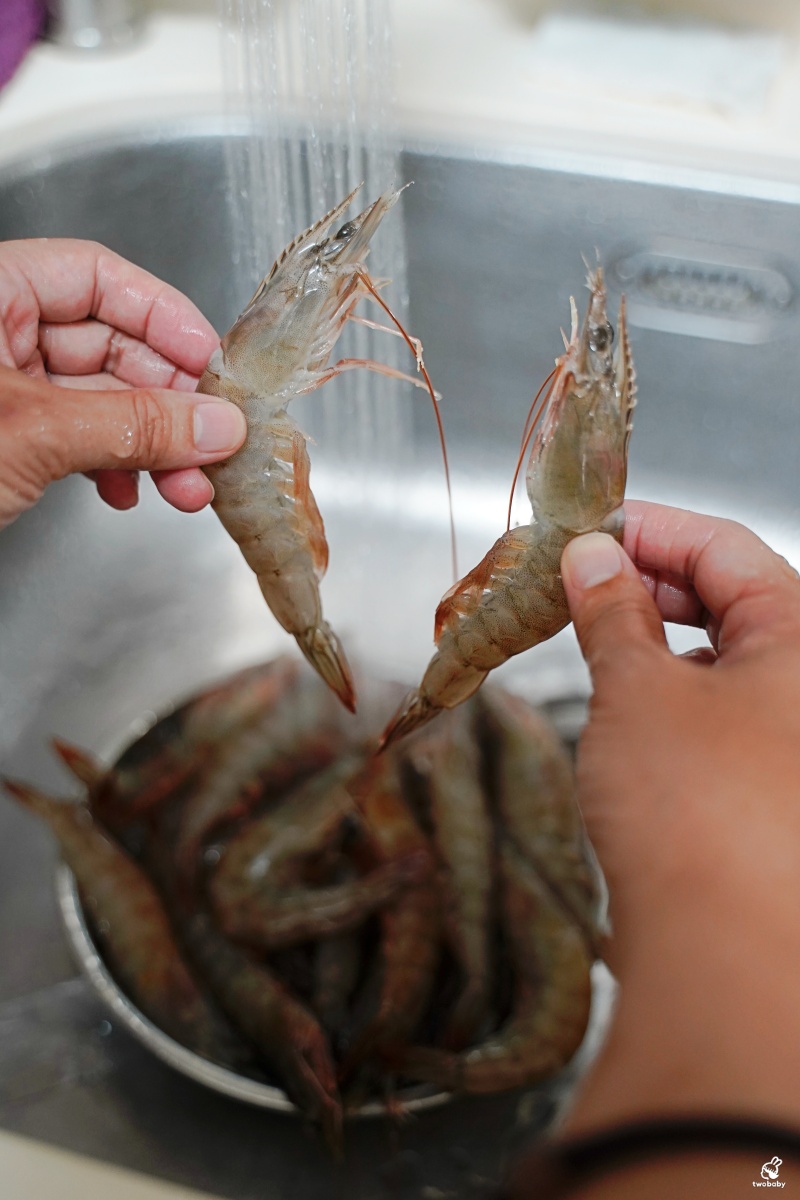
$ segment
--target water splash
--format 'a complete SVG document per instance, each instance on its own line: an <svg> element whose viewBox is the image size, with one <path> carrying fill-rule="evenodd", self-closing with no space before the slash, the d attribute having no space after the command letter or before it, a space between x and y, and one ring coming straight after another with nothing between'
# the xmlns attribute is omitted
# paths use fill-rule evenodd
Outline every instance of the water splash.
<svg viewBox="0 0 800 1200"><path fill-rule="evenodd" d="M393 127L391 0L218 0L222 17L224 71L231 135L227 142L227 175L235 261L242 306L284 246L360 184L364 184L353 208L356 212L388 188L405 183ZM328 617L346 641L351 656L378 671L387 654L386 583L379 568L383 548L394 537L408 498L415 457L413 413L429 401L409 386L365 371L350 371L292 404L292 415L313 438L311 482L323 513L330 547L330 567L323 588ZM368 262L373 278L392 280L384 295L404 324L407 319L406 257L401 200L377 233ZM372 358L413 374L414 360L401 339L350 322L336 348L336 357ZM375 503L376 479L391 505L388 510ZM434 589L439 595L449 584L446 567ZM363 303L361 314L383 320L370 304Z"/></svg>
<svg viewBox="0 0 800 1200"><path fill-rule="evenodd" d="M392 127L393 105L390 0L220 0L223 30L223 69L233 133L226 150L235 260L243 303L285 245L362 181L356 211L389 187L403 182ZM380 467L401 472L412 460L412 403L408 388L364 372L349 372L302 403L303 422L319 440L319 455L352 478ZM402 320L407 312L406 259L401 213L397 209L379 232L369 258L372 276L393 280L387 294ZM351 324L336 349L342 357L374 358L413 372L399 339Z"/></svg>

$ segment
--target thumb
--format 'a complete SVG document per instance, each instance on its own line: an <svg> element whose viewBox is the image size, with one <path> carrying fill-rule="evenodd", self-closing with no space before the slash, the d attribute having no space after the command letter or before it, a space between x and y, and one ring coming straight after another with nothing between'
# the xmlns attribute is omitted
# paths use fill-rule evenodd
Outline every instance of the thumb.
<svg viewBox="0 0 800 1200"><path fill-rule="evenodd" d="M234 452L244 440L246 429L245 417L234 404L217 398L162 389L82 390L45 385L52 393L46 406L46 420L40 425L42 453L48 462L50 478L58 478L70 473L115 468L153 470L167 470L208 464ZM31 449L38 448L34 439Z"/></svg>
<svg viewBox="0 0 800 1200"><path fill-rule="evenodd" d="M595 689L602 685L604 677L616 675L643 651L657 653L667 647L662 620L655 603L647 591L635 566L615 540L607 534L595 532L576 537L567 544L561 559L562 579L582 652L591 672Z"/></svg>

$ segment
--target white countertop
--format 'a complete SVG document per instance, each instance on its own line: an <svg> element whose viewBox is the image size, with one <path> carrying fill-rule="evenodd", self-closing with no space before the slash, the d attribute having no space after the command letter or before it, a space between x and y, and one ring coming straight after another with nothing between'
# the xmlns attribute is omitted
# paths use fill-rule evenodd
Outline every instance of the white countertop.
<svg viewBox="0 0 800 1200"><path fill-rule="evenodd" d="M215 1200L211 1196L115 1167L8 1133L0 1132L0 1172L3 1200Z"/></svg>

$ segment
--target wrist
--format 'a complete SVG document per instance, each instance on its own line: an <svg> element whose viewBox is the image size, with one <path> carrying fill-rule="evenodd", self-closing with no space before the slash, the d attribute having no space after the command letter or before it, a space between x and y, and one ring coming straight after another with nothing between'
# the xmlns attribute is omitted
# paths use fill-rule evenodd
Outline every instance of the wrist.
<svg viewBox="0 0 800 1200"><path fill-rule="evenodd" d="M695 911L680 921L670 910L647 926L648 940L629 947L621 956L619 995L606 1042L578 1097L568 1128L573 1132L609 1122L670 1113L738 1113L800 1123L800 1034L797 1027L800 987L795 965L800 955L800 933L795 922L765 922L757 905L740 919L730 913L722 920L712 911Z"/></svg>
<svg viewBox="0 0 800 1200"><path fill-rule="evenodd" d="M619 995L607 1040L578 1097L569 1125L570 1132L636 1117L715 1111L800 1123L800 1036L796 1016L800 1007L800 980L795 966L800 952L799 931L731 928L727 923L711 927L696 916L691 926L669 923L663 931L654 930L647 951L628 956L621 974Z"/></svg>

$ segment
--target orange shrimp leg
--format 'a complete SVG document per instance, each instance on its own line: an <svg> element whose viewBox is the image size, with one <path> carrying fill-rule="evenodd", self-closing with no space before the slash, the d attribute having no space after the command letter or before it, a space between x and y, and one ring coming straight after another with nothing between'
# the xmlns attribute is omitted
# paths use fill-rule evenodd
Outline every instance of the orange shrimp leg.
<svg viewBox="0 0 800 1200"><path fill-rule="evenodd" d="M324 376L323 383L349 370L366 369L389 378L409 383L422 390L428 392L428 387L423 380L375 360L367 359L348 358L339 360ZM438 393L434 393L438 399L442 398Z"/></svg>

